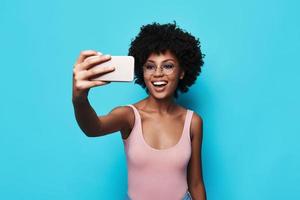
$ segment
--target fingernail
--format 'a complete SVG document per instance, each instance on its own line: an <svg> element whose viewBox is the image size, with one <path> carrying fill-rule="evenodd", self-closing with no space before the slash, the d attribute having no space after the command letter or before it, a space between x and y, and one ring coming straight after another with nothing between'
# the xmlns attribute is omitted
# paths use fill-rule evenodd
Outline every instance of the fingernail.
<svg viewBox="0 0 300 200"><path fill-rule="evenodd" d="M97 52L98 55L102 55L102 53L101 52Z"/></svg>
<svg viewBox="0 0 300 200"><path fill-rule="evenodd" d="M108 54L104 56L106 57L104 58L110 58L110 55Z"/></svg>

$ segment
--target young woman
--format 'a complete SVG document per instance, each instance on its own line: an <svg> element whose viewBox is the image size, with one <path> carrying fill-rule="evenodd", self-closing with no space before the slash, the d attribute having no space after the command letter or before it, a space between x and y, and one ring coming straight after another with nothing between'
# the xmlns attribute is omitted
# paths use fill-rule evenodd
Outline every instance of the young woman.
<svg viewBox="0 0 300 200"><path fill-rule="evenodd" d="M184 199L205 200L206 194L202 175L201 154L203 122L201 117L195 112L175 103L179 92L187 92L189 87L194 84L203 64L203 54L201 53L199 40L187 32L179 28L176 24L164 24L152 23L141 27L140 32L131 43L129 54L135 58L135 82L143 87L149 95L138 102L124 106L118 106L106 115L98 116L89 103L88 98L89 89L96 86L102 86L110 82L100 81L90 81L91 77L98 76L113 71L113 68L101 68L97 71L93 66L109 60L110 56L92 50L82 51L74 65L73 74L73 103L77 122L85 134L90 137L102 136L119 131L123 139L128 167L128 186L127 199L140 200L180 200Z"/></svg>

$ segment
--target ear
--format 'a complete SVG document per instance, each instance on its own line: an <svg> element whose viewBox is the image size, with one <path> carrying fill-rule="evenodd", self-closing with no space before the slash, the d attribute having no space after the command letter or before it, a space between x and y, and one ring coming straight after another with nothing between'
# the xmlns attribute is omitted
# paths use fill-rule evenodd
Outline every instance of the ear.
<svg viewBox="0 0 300 200"><path fill-rule="evenodd" d="M181 71L179 79L183 79L184 75L185 75L185 71L183 69L182 72Z"/></svg>

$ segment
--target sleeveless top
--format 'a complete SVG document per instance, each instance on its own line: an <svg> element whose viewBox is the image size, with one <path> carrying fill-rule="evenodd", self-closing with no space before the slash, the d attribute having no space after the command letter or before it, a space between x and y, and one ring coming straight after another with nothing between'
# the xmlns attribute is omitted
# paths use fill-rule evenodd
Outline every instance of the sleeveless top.
<svg viewBox="0 0 300 200"><path fill-rule="evenodd" d="M128 168L128 190L127 195L133 200L181 200L188 189L187 180L187 166L191 156L191 146L190 127L193 111L188 109L185 118L184 127L182 131L182 134L177 144L165 149L157 149L150 146L144 139L142 131L142 124L141 117L137 109L133 105L129 104L129 106L134 110L135 120L134 126L128 138L123 139L124 147L126 155L126 159Z"/></svg>

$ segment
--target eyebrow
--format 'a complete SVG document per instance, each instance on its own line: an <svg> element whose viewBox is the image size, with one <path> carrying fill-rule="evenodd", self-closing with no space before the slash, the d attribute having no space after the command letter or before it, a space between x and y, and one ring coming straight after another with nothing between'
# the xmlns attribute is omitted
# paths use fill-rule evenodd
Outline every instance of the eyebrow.
<svg viewBox="0 0 300 200"><path fill-rule="evenodd" d="M173 59L168 59L161 61L164 62L171 60L169 61L177 62ZM147 59L147 61L155 63L155 61L149 59L148 61Z"/></svg>

